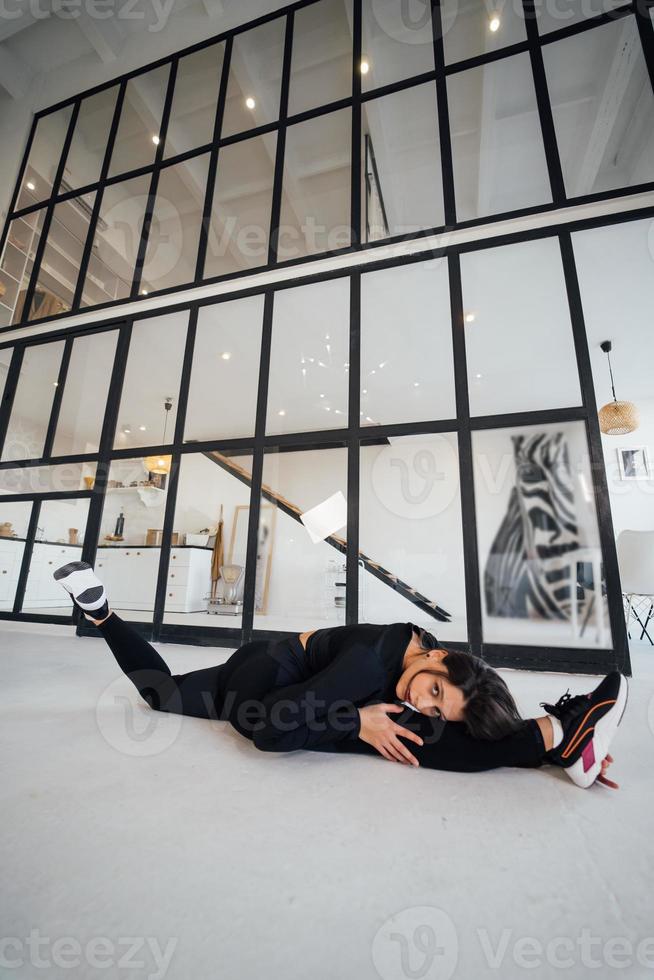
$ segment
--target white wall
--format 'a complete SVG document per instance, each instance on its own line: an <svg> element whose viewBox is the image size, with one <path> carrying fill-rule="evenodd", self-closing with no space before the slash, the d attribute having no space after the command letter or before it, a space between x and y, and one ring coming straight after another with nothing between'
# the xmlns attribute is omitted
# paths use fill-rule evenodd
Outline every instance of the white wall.
<svg viewBox="0 0 654 980"><path fill-rule="evenodd" d="M602 442L610 497L613 522L616 536L623 530L654 530L654 476L648 480L621 480L620 475L617 454L618 449L646 446L650 457L650 466L654 465L654 399L639 399L637 404L640 414L640 425L634 432L624 436L602 436Z"/></svg>

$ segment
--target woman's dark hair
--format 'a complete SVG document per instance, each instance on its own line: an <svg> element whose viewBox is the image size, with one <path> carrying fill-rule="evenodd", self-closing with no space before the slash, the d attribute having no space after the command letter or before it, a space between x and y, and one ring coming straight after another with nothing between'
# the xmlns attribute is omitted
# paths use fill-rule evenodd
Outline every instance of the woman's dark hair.
<svg viewBox="0 0 654 980"><path fill-rule="evenodd" d="M479 739L494 740L500 739L522 728L524 724L513 698L505 682L495 670L478 657L465 652L447 649L430 633L423 631L419 634L422 647L426 650L438 649L445 650L446 655L442 662L447 671L447 675L431 670L444 676L463 693L464 701L464 723L472 736Z"/></svg>

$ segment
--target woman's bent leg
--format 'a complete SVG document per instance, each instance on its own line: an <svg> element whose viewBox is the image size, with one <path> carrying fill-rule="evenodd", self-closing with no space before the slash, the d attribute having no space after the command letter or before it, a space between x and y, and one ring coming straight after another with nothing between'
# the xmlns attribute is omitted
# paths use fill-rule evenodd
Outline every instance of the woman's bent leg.
<svg viewBox="0 0 654 980"><path fill-rule="evenodd" d="M540 730L535 720L526 720L523 727L515 733L496 741L476 739L469 735L463 723L445 722L407 710L405 714L393 716L393 720L419 735L425 741L421 747L410 740L406 743L422 768L464 772L484 771L502 767L518 767L527 768L540 767L545 761L545 747ZM355 741L346 740L334 744L332 751L379 755L375 748L359 739Z"/></svg>
<svg viewBox="0 0 654 980"><path fill-rule="evenodd" d="M147 703L155 710L207 718L217 718L215 696L222 665L207 668L173 676L166 663L155 649L127 623L120 619L114 612L97 626L110 648L120 668L129 678Z"/></svg>

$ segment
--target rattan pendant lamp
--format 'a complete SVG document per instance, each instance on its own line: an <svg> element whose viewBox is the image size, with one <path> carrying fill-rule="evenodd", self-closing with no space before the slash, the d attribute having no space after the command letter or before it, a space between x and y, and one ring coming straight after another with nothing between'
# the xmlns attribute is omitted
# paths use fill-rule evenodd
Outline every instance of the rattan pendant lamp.
<svg viewBox="0 0 654 980"><path fill-rule="evenodd" d="M160 475L169 474L171 467L172 457L169 455L155 455L144 458L144 465L147 471ZM164 403L165 414L164 417L164 429L163 433L162 444L165 444L168 415L172 407L172 398L167 396Z"/></svg>
<svg viewBox="0 0 654 980"><path fill-rule="evenodd" d="M634 403L627 401L620 401L616 399L615 389L610 357L610 353L612 349L612 343L609 339L600 344L601 349L607 356L613 397L613 401L608 403L601 407L598 413L601 432L607 435L624 435L637 429L640 421L638 409Z"/></svg>

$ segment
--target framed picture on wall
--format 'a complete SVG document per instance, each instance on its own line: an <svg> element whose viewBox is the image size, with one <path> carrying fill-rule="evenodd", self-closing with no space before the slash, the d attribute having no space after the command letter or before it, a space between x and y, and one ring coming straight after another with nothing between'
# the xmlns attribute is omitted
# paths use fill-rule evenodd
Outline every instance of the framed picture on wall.
<svg viewBox="0 0 654 980"><path fill-rule="evenodd" d="M261 503L260 514L255 599L255 612L265 614L267 609L277 508L269 503ZM247 546L247 539L250 507L246 505L237 505L234 512L229 551L228 563L241 565L245 570Z"/></svg>
<svg viewBox="0 0 654 980"><path fill-rule="evenodd" d="M617 449L620 478L623 480L650 480L652 477L647 447L643 446L623 448Z"/></svg>

